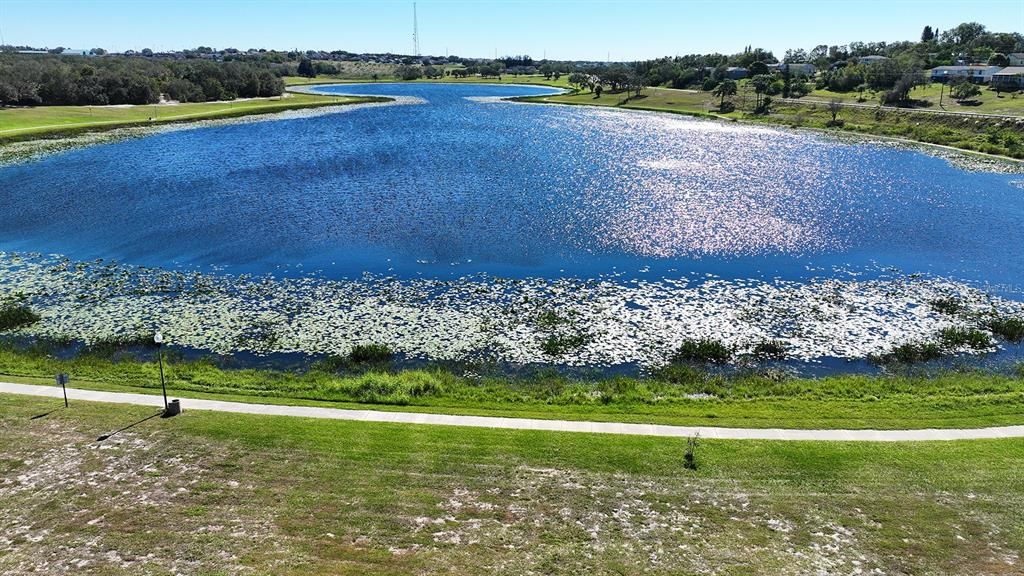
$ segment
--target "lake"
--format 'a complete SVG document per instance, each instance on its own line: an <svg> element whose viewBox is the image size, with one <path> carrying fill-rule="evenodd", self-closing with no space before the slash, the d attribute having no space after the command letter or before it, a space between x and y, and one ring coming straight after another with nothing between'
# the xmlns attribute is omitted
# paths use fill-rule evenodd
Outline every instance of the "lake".
<svg viewBox="0 0 1024 576"><path fill-rule="evenodd" d="M0 168L0 288L48 295L38 335L104 338L134 326L161 325L177 342L203 350L340 353L356 342L385 342L411 357L461 359L486 355L517 364L550 361L540 346L551 328L534 322L543 309L557 309L585 343L556 360L577 365L659 364L685 337L712 336L744 349L765 338L785 339L796 359L862 358L906 341L929 338L955 320L927 307L934 299L955 296L978 314L997 307L1004 313L1024 312L1024 175L966 169L915 148L840 139L817 133L696 119L668 114L499 101L502 97L551 93L546 87L418 83L322 86L325 93L386 95L400 98L394 105L343 108L311 115L180 128L60 153ZM107 268L109 261L174 271L174 278ZM64 255L77 262L105 259L80 270L52 257L19 258L29 252ZM275 277L264 282L227 280L242 274Z"/></svg>
<svg viewBox="0 0 1024 576"><path fill-rule="evenodd" d="M238 272L282 271L293 276L320 269L329 277L357 276L365 271L408 277L439 277L480 272L517 277L591 277L615 272L655 274L697 271L732 277L802 278L824 269L886 266L1007 286L1024 285L1024 199L1023 176L967 171L913 149L843 142L809 133L722 123L664 114L479 101L483 98L551 92L541 87L478 85L384 84L324 86L322 92L411 96L426 103L378 107L276 122L252 122L170 132L72 151L0 170L0 249L64 253L78 259L106 258L157 266L223 267Z"/></svg>

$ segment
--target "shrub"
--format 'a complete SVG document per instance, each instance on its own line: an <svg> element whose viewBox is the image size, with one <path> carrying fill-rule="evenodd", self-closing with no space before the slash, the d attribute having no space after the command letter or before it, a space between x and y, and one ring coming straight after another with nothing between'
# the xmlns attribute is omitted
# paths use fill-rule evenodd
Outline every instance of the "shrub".
<svg viewBox="0 0 1024 576"><path fill-rule="evenodd" d="M394 353L388 346L379 344L360 344L353 347L348 354L347 358L350 363L358 365L361 364L380 364L389 362L394 358Z"/></svg>
<svg viewBox="0 0 1024 576"><path fill-rule="evenodd" d="M699 362L722 363L729 361L733 356L733 350L720 341L708 338L699 339L685 339L671 358L671 363L688 362Z"/></svg>
<svg viewBox="0 0 1024 576"><path fill-rule="evenodd" d="M1001 317L990 320L986 323L986 327L994 333L1004 339L1014 343L1018 343L1024 340L1024 317Z"/></svg>
<svg viewBox="0 0 1024 576"><path fill-rule="evenodd" d="M83 352L89 355L103 357L111 357L118 353L132 348L151 349L156 348L156 344L153 340L153 336L149 334L136 333L132 334L113 336L100 339L92 342L88 344Z"/></svg>
<svg viewBox="0 0 1024 576"><path fill-rule="evenodd" d="M31 325L39 321L41 317L25 304L18 300L8 300L0 304L0 332L12 330Z"/></svg>
<svg viewBox="0 0 1024 576"><path fill-rule="evenodd" d="M989 335L977 329L969 328L949 327L940 331L939 336L942 345L945 349L950 351L960 349L966 347L975 350L986 350L992 347L992 341Z"/></svg>
<svg viewBox="0 0 1024 576"><path fill-rule="evenodd" d="M734 103L730 101L726 101L721 104L719 108L719 112L724 114L734 112L736 108Z"/></svg>

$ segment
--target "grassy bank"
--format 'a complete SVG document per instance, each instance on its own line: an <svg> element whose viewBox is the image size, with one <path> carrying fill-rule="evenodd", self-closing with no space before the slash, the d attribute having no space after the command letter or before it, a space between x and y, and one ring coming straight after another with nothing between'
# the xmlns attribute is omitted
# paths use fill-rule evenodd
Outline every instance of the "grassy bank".
<svg viewBox="0 0 1024 576"><path fill-rule="evenodd" d="M0 142L61 135L84 131L104 130L129 126L144 125L235 117L317 107L359 103L375 99L297 94L289 94L285 97L225 102L189 103L170 105L132 106L121 107L109 106L47 106L0 109Z"/></svg>
<svg viewBox="0 0 1024 576"><path fill-rule="evenodd" d="M965 116L929 114L908 109L843 108L837 118L843 124L837 127L830 124L831 115L825 102L809 100L798 103L787 102L774 104L769 114L757 115L746 112L743 103L754 98L741 96L736 100L741 104L736 111L725 114L718 113L719 99L706 92L648 88L638 97L622 93L603 92L599 98L590 92L520 99L526 101L581 105L590 105L667 112L806 128L824 129L837 132L849 132L899 138L1024 160L1024 132L1016 120L991 119Z"/></svg>
<svg viewBox="0 0 1024 576"><path fill-rule="evenodd" d="M694 471L682 467L685 440L325 421L187 411L172 420L149 419L98 444L95 437L152 415L152 409L80 402L53 412L53 400L0 395L0 519L0 573L203 574L266 573L283 574L699 574L1018 574L1024 534L1019 518L1024 511L1024 440L899 444L732 441L700 441Z"/></svg>
<svg viewBox="0 0 1024 576"><path fill-rule="evenodd" d="M209 361L170 361L167 367L168 384L175 395L279 403L293 403L358 408L519 417L743 427L830 428L880 428L975 427L1024 423L1024 374L1002 375L977 372L950 372L935 376L881 376L847 375L816 379L789 378L772 371L754 371L729 376L717 375L695 366L675 365L646 378L615 377L603 378L570 377L550 370L519 377L464 375L442 367L413 370L392 370L386 363L320 363L301 371L225 369ZM160 388L158 366L153 362L139 362L111 349L58 360L41 351L18 351L9 346L0 349L0 380L51 384L54 373L70 373L74 387L159 394Z"/></svg>

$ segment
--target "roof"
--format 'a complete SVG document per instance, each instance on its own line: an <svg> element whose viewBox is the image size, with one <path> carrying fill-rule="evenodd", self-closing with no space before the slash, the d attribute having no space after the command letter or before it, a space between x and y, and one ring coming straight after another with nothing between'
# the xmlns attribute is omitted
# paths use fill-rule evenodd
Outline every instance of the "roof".
<svg viewBox="0 0 1024 576"><path fill-rule="evenodd" d="M1024 66L1017 67L1008 67L1004 68L995 74L999 76L1006 75L1008 76L1013 75L1024 75Z"/></svg>
<svg viewBox="0 0 1024 576"><path fill-rule="evenodd" d="M997 66L977 65L960 65L956 66L938 66L932 69L932 72L939 71L956 71L977 70L981 70L985 71L990 70L998 70L1001 68Z"/></svg>

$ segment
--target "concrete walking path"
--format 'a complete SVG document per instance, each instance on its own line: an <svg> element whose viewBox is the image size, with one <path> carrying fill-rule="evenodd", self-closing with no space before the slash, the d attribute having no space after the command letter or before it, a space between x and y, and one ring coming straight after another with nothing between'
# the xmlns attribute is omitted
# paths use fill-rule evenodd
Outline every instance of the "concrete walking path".
<svg viewBox="0 0 1024 576"><path fill-rule="evenodd" d="M371 422L437 425L565 432L577 432L672 437L689 437L698 434L703 438L722 439L842 441L936 441L1024 437L1024 425L969 429L861 430L823 430L735 428L535 419L417 413L249 403L183 398L181 402L183 411L204 410L249 414L314 418ZM67 388L69 400L76 400L161 407L164 403L160 395L86 390ZM0 393L63 398L61 387L32 385L0 382Z"/></svg>

